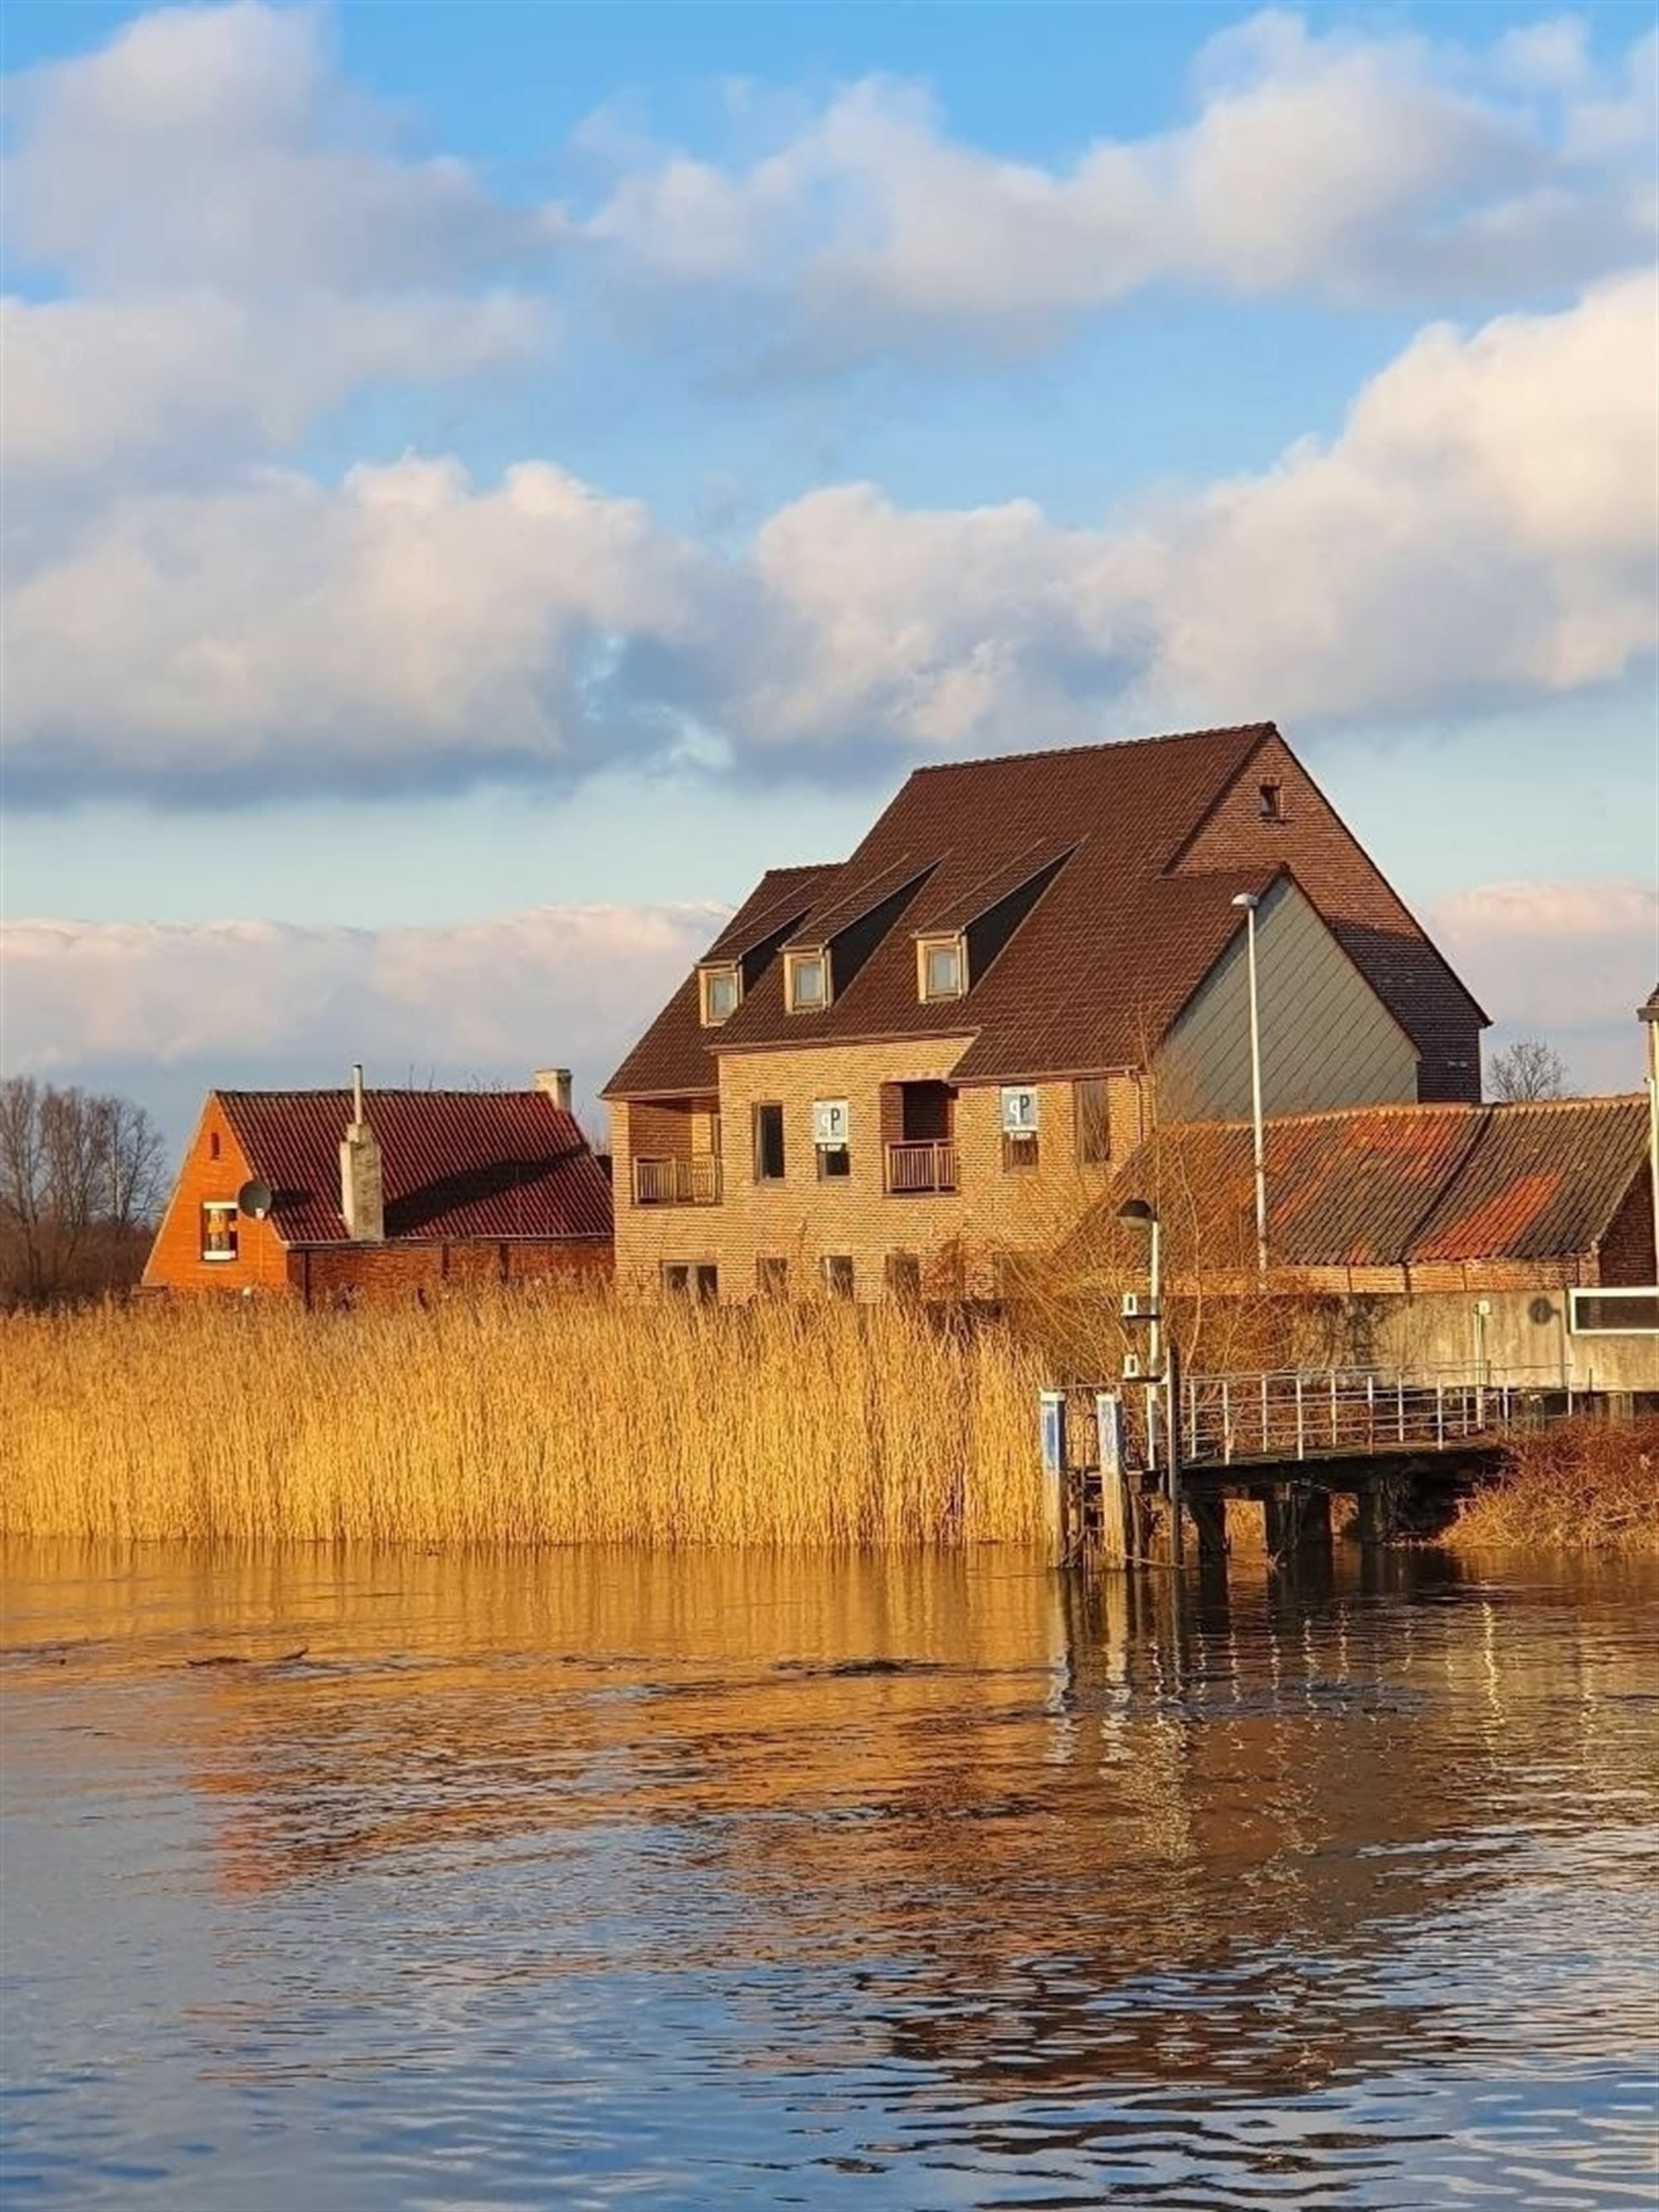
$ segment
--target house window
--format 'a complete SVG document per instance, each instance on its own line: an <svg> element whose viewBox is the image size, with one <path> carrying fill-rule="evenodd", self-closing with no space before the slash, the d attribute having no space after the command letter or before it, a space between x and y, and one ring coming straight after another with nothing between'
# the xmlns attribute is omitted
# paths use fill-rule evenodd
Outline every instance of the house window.
<svg viewBox="0 0 1659 2212"><path fill-rule="evenodd" d="M817 1177L819 1181L842 1180L851 1177L850 1152L844 1145L836 1147L817 1146L816 1150Z"/></svg>
<svg viewBox="0 0 1659 2212"><path fill-rule="evenodd" d="M238 1257L238 1210L234 1201L208 1201L201 1208L201 1256L204 1261L218 1262L233 1261Z"/></svg>
<svg viewBox="0 0 1659 2212"><path fill-rule="evenodd" d="M1005 1132L1002 1139L1002 1163L1005 1172L1034 1171L1040 1164L1039 1139L1036 1131L1017 1133Z"/></svg>
<svg viewBox="0 0 1659 2212"><path fill-rule="evenodd" d="M1095 1078L1079 1080L1074 1086L1074 1099L1077 1159L1081 1165L1100 1165L1109 1161L1110 1153L1108 1089L1105 1079Z"/></svg>
<svg viewBox="0 0 1659 2212"><path fill-rule="evenodd" d="M665 1263L662 1269L663 1288L670 1295L685 1297L700 1304L714 1303L718 1294L718 1271L714 1263Z"/></svg>
<svg viewBox="0 0 1659 2212"><path fill-rule="evenodd" d="M786 1176L786 1163L783 1106L779 1103L757 1103L752 1109L752 1128L754 1174L757 1182L782 1182Z"/></svg>
<svg viewBox="0 0 1659 2212"><path fill-rule="evenodd" d="M926 1001L954 1000L963 995L966 988L966 963L963 943L959 937L921 941L919 957L921 997Z"/></svg>
<svg viewBox="0 0 1659 2212"><path fill-rule="evenodd" d="M1279 822L1285 820L1282 783L1275 780L1259 784L1259 817L1265 821Z"/></svg>
<svg viewBox="0 0 1659 2212"><path fill-rule="evenodd" d="M216 1130L210 1133L209 1141L209 1158L216 1163L221 1158L221 1135Z"/></svg>
<svg viewBox="0 0 1659 2212"><path fill-rule="evenodd" d="M783 1256L762 1256L757 1261L757 1288L763 1297L775 1299L787 1298L788 1291L788 1260Z"/></svg>
<svg viewBox="0 0 1659 2212"><path fill-rule="evenodd" d="M820 952L789 954L786 959L788 1011L794 1012L823 1010L829 1003L829 971L827 956Z"/></svg>
<svg viewBox="0 0 1659 2212"><path fill-rule="evenodd" d="M742 999L741 973L735 964L704 967L699 972L702 1004L701 1013L702 1026L716 1026L726 1022L737 1010Z"/></svg>
<svg viewBox="0 0 1659 2212"><path fill-rule="evenodd" d="M907 1251L892 1251L886 1255L885 1265L886 1288L890 1297L900 1303L913 1304L919 1302L921 1294L921 1264L918 1254Z"/></svg>
<svg viewBox="0 0 1659 2212"><path fill-rule="evenodd" d="M854 1262L850 1255L825 1255L823 1263L824 1282L828 1295L834 1298L850 1299L854 1296Z"/></svg>

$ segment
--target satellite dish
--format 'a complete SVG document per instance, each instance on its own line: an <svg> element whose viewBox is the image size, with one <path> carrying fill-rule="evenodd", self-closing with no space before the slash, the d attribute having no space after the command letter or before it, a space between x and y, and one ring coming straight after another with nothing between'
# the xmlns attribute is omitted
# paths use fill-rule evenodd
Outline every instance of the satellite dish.
<svg viewBox="0 0 1659 2212"><path fill-rule="evenodd" d="M263 1219L270 1213L274 1194L268 1182L255 1177L245 1182L238 1191L236 1201L239 1211L243 1214L255 1219Z"/></svg>

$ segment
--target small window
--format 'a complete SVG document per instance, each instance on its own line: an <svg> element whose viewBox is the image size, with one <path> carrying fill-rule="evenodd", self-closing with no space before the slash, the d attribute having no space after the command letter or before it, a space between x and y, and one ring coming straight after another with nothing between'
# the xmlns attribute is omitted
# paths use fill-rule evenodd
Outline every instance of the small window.
<svg viewBox="0 0 1659 2212"><path fill-rule="evenodd" d="M788 987L788 1007L791 1012L822 1010L829 1002L828 963L825 956L820 953L789 954L786 963Z"/></svg>
<svg viewBox="0 0 1659 2212"><path fill-rule="evenodd" d="M850 1152L845 1146L833 1147L819 1146L816 1148L817 1177L819 1181L842 1180L849 1178L851 1172Z"/></svg>
<svg viewBox="0 0 1659 2212"><path fill-rule="evenodd" d="M1261 782L1259 786L1259 817L1267 821L1279 822L1285 820L1282 783L1276 780Z"/></svg>
<svg viewBox="0 0 1659 2212"><path fill-rule="evenodd" d="M886 1255L885 1267L886 1286L890 1297L900 1303L913 1304L919 1302L921 1295L921 1264L918 1254L907 1251L891 1251Z"/></svg>
<svg viewBox="0 0 1659 2212"><path fill-rule="evenodd" d="M1002 1141L1002 1163L1006 1172L1018 1172L1034 1170L1040 1165L1039 1139L1035 1131L1018 1134L1004 1132Z"/></svg>
<svg viewBox="0 0 1659 2212"><path fill-rule="evenodd" d="M752 1110L754 1174L757 1182L782 1182L786 1175L784 1110L781 1103L769 1103L756 1105Z"/></svg>
<svg viewBox="0 0 1659 2212"><path fill-rule="evenodd" d="M966 988L964 947L960 938L925 941L919 946L921 998L927 1001L952 1000L963 995Z"/></svg>
<svg viewBox="0 0 1659 2212"><path fill-rule="evenodd" d="M783 1256L762 1256L757 1261L757 1287L762 1296L774 1299L785 1299L788 1293L788 1260Z"/></svg>
<svg viewBox="0 0 1659 2212"><path fill-rule="evenodd" d="M826 1291L831 1297L849 1299L854 1296L854 1261L850 1255L825 1255L823 1265Z"/></svg>
<svg viewBox="0 0 1659 2212"><path fill-rule="evenodd" d="M220 1161L221 1154L221 1133L216 1130L210 1133L209 1138L209 1158L215 1162Z"/></svg>
<svg viewBox="0 0 1659 2212"><path fill-rule="evenodd" d="M203 1260L218 1262L233 1261L238 1257L238 1211L234 1201L210 1201L204 1204L201 1210L201 1256Z"/></svg>
<svg viewBox="0 0 1659 2212"><path fill-rule="evenodd" d="M700 985L702 998L702 1020L704 1026L718 1026L730 1018L741 1003L742 989L740 971L735 964L706 967L700 970Z"/></svg>
<svg viewBox="0 0 1659 2212"><path fill-rule="evenodd" d="M715 1303L718 1292L718 1270L714 1263L665 1263L661 1270L664 1290L671 1295L685 1297L700 1304Z"/></svg>
<svg viewBox="0 0 1659 2212"><path fill-rule="evenodd" d="M1100 1165L1109 1161L1110 1153L1108 1089L1104 1078L1080 1079L1074 1086L1077 1157L1080 1165Z"/></svg>

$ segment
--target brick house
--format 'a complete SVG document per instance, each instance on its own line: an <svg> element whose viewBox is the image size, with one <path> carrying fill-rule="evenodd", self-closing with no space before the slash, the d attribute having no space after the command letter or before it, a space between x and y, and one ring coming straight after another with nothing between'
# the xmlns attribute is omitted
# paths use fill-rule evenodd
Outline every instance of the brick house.
<svg viewBox="0 0 1659 2212"><path fill-rule="evenodd" d="M210 1091L144 1269L144 1287L180 1291L284 1291L313 1306L424 1295L447 1285L510 1283L592 1273L608 1279L611 1261L611 1196L608 1177L573 1116L568 1075L562 1069L536 1077L536 1089L513 1092L416 1091Z"/></svg>
<svg viewBox="0 0 1659 2212"><path fill-rule="evenodd" d="M1250 1089L1245 907L1255 909L1266 1103L1276 1114L1364 1101L1478 1100L1480 1012L1270 723L917 770L846 863L769 871L611 1079L619 1283L635 1296L662 1290L738 1301L757 1295L988 1295L992 1252L1052 1243L1087 1211L1121 1160L1158 1121L1247 1111Z"/></svg>

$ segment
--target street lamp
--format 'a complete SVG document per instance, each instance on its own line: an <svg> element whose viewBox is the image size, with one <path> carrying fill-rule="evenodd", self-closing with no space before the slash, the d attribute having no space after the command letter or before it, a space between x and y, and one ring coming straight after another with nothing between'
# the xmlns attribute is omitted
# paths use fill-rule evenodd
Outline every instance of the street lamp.
<svg viewBox="0 0 1659 2212"><path fill-rule="evenodd" d="M1256 916L1261 895L1246 891L1233 897L1232 905L1245 911L1247 921L1247 955L1252 1102L1254 1176L1258 1279L1265 1285L1268 1265L1267 1219L1256 939Z"/></svg>

